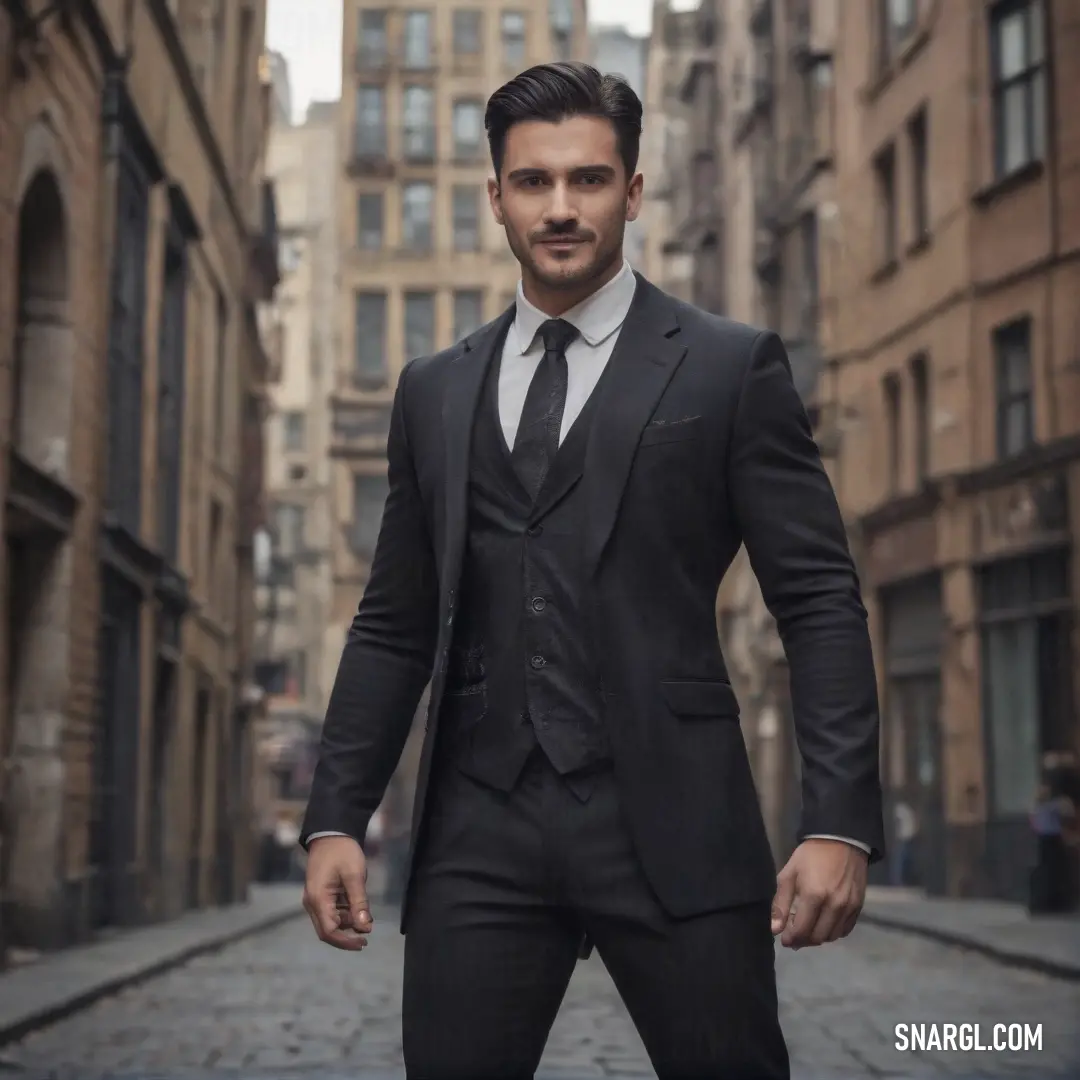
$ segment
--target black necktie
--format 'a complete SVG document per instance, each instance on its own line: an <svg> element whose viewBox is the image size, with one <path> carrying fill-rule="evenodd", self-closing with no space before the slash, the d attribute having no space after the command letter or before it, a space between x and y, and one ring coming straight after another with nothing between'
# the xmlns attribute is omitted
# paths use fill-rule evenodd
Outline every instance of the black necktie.
<svg viewBox="0 0 1080 1080"><path fill-rule="evenodd" d="M531 498L535 500L557 451L566 399L568 374L565 349L578 334L577 328L561 319L550 319L541 325L538 332L544 343L545 351L528 390L518 427L512 457L516 469Z"/></svg>

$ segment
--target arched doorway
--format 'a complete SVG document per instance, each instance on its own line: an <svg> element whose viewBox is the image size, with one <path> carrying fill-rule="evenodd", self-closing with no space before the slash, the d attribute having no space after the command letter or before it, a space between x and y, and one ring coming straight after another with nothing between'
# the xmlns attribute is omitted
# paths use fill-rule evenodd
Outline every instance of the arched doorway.
<svg viewBox="0 0 1080 1080"><path fill-rule="evenodd" d="M27 182L19 209L15 281L16 314L11 392L12 405L4 531L4 649L3 756L8 766L3 794L3 849L4 935L8 942L47 946L64 933L54 918L60 905L61 853L64 776L62 739L67 708L71 577L70 535L77 503L69 484L74 352L69 307L69 239L64 199L54 170L43 166Z"/></svg>

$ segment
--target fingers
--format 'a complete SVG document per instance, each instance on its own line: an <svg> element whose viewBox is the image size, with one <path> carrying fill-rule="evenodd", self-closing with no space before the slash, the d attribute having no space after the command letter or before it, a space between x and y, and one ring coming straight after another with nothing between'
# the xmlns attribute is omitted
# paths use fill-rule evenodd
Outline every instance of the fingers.
<svg viewBox="0 0 1080 1080"><path fill-rule="evenodd" d="M824 891L801 884L797 878L795 899L793 903L794 916L790 917L781 937L781 942L785 947L797 949L811 944L811 938L826 900Z"/></svg>
<svg viewBox="0 0 1080 1080"><path fill-rule="evenodd" d="M342 880L350 923L353 928L362 933L370 932L373 921L366 892L366 867L364 872L350 871L342 874Z"/></svg>
<svg viewBox="0 0 1080 1080"><path fill-rule="evenodd" d="M323 846L309 857L303 905L320 940L336 948L348 951L358 951L364 948L373 923L365 890L366 864L358 845L351 841L343 842L335 840L319 840Z"/></svg>
<svg viewBox="0 0 1080 1080"><path fill-rule="evenodd" d="M794 949L817 946L839 940L851 933L857 923L861 908L861 902L857 888L846 885L832 891L811 887L797 891L795 919L790 922L781 939L783 945Z"/></svg>
<svg viewBox="0 0 1080 1080"><path fill-rule="evenodd" d="M317 935L325 943L344 951L361 951L367 943L365 932L360 932L352 926L347 907L338 908L334 892L327 892L321 899L305 894L304 904Z"/></svg>
<svg viewBox="0 0 1080 1080"><path fill-rule="evenodd" d="M772 903L771 929L774 936L782 932L788 924L795 894L796 882L796 873L789 863L777 877L777 890Z"/></svg>

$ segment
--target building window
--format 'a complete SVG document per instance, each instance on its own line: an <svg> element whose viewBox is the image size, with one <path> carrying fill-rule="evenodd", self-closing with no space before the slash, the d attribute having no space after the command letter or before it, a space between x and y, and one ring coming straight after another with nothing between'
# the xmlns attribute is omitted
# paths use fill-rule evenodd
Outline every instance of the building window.
<svg viewBox="0 0 1080 1080"><path fill-rule="evenodd" d="M909 121L907 127L911 167L913 241L916 245L927 238L930 232L928 145L927 112L924 106Z"/></svg>
<svg viewBox="0 0 1080 1080"><path fill-rule="evenodd" d="M386 353L386 294L382 292L358 292L355 298L354 363L353 383L360 388L380 388L386 385L387 376Z"/></svg>
<svg viewBox="0 0 1080 1080"><path fill-rule="evenodd" d="M405 293L404 316L404 332L406 359L431 355L436 351L435 336L435 293L428 291L411 291Z"/></svg>
<svg viewBox="0 0 1080 1080"><path fill-rule="evenodd" d="M480 250L480 190L473 186L458 185L453 188L452 197L453 241L454 250L460 252L475 252Z"/></svg>
<svg viewBox="0 0 1080 1080"><path fill-rule="evenodd" d="M125 133L117 189L116 227L117 253L113 274L108 348L109 396L109 506L116 519L135 537L141 533L143 347L146 289L146 266L150 176Z"/></svg>
<svg viewBox="0 0 1080 1080"><path fill-rule="evenodd" d="M433 247L433 228L434 184L424 181L406 183L401 189L402 209L402 245L405 250L414 253L422 253L431 251Z"/></svg>
<svg viewBox="0 0 1080 1080"><path fill-rule="evenodd" d="M572 53L574 17L574 6L575 0L550 0L549 11L549 21L553 47L556 59L563 60L571 59Z"/></svg>
<svg viewBox="0 0 1080 1080"><path fill-rule="evenodd" d="M167 226L159 330L158 365L158 473L156 489L158 518L158 542L162 553L171 564L176 565L179 553L179 534L182 475L183 394L185 378L186 318L188 267L185 237L177 221L172 218Z"/></svg>
<svg viewBox="0 0 1080 1080"><path fill-rule="evenodd" d="M433 161L435 154L434 93L430 87L413 85L405 87L403 95L403 147L405 159L409 161Z"/></svg>
<svg viewBox="0 0 1080 1080"><path fill-rule="evenodd" d="M452 121L453 147L454 159L461 161L474 161L482 156L484 143L484 106L480 101L456 101L453 106Z"/></svg>
<svg viewBox="0 0 1080 1080"><path fill-rule="evenodd" d="M873 166L876 187L879 224L879 241L880 263L882 267L890 266L897 260L897 210L895 164L895 148L891 143L874 157Z"/></svg>
<svg viewBox="0 0 1080 1080"><path fill-rule="evenodd" d="M994 346L996 373L997 425L997 448L999 457L1006 458L1021 453L1032 445L1034 441L1031 359L1031 320L1025 317L997 329L994 333Z"/></svg>
<svg viewBox="0 0 1080 1080"><path fill-rule="evenodd" d="M359 86L356 92L355 145L355 154L360 159L375 159L385 157L387 151L385 95L382 87L370 86Z"/></svg>
<svg viewBox="0 0 1080 1080"><path fill-rule="evenodd" d="M414 10L405 12L402 43L402 57L404 65L407 69L425 69L431 66L432 42L431 11Z"/></svg>
<svg viewBox="0 0 1080 1080"><path fill-rule="evenodd" d="M482 51L482 14L479 10L465 9L458 9L453 12L452 30L453 50L455 55L463 57L479 57Z"/></svg>
<svg viewBox="0 0 1080 1080"><path fill-rule="evenodd" d="M228 391L228 349L229 305L225 296L219 289L216 293L215 312L214 402L213 432L215 457L219 462L223 461L225 441L225 420L226 398Z"/></svg>
<svg viewBox="0 0 1080 1080"><path fill-rule="evenodd" d="M286 452L298 452L304 450L305 436L305 415L302 411L292 410L283 414L283 444Z"/></svg>
<svg viewBox="0 0 1080 1080"><path fill-rule="evenodd" d="M881 39L881 55L883 63L887 64L896 58L914 32L917 20L917 0L879 0Z"/></svg>
<svg viewBox="0 0 1080 1080"><path fill-rule="evenodd" d="M386 10L361 9L358 27L357 58L357 67L362 70L382 67L386 62L388 53L387 14Z"/></svg>
<svg viewBox="0 0 1080 1080"><path fill-rule="evenodd" d="M928 479L930 466L931 420L931 407L929 381L929 360L926 353L918 353L910 362L915 428L915 449L917 482L921 485Z"/></svg>
<svg viewBox="0 0 1080 1080"><path fill-rule="evenodd" d="M501 18L501 34L503 63L508 67L519 68L524 65L526 56L526 18L524 13L516 11L503 11Z"/></svg>
<svg viewBox="0 0 1080 1080"><path fill-rule="evenodd" d="M572 34L574 23L574 14L575 0L550 0L549 6L550 24L553 33L560 36L568 36Z"/></svg>
<svg viewBox="0 0 1080 1080"><path fill-rule="evenodd" d="M453 333L455 342L460 341L472 333L483 324L483 294L481 290L459 290L454 292L453 305L454 329Z"/></svg>
<svg viewBox="0 0 1080 1080"><path fill-rule="evenodd" d="M358 197L358 245L361 250L373 251L382 250L384 241L384 201L382 193L361 193Z"/></svg>
<svg viewBox="0 0 1080 1080"><path fill-rule="evenodd" d="M887 490L890 495L895 495L900 489L902 440L901 389L900 381L896 374L889 374L883 381L887 466Z"/></svg>
<svg viewBox="0 0 1080 1080"><path fill-rule="evenodd" d="M991 52L995 164L995 175L1000 178L1041 159L1045 150L1046 89L1043 11L1041 0L1000 3L991 10Z"/></svg>
<svg viewBox="0 0 1080 1080"><path fill-rule="evenodd" d="M353 516L350 531L350 541L353 553L369 563L374 557L388 490L388 481L385 475L354 474L353 493Z"/></svg>
<svg viewBox="0 0 1080 1080"><path fill-rule="evenodd" d="M275 539L274 554L283 559L293 560L304 551L304 541L306 514L303 505L281 503L275 507Z"/></svg>

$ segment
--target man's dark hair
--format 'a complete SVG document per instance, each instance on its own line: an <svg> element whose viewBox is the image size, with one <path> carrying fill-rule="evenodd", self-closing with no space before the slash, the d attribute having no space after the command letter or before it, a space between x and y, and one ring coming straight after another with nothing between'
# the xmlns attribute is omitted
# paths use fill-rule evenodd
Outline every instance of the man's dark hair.
<svg viewBox="0 0 1080 1080"><path fill-rule="evenodd" d="M487 104L485 122L493 165L497 179L501 173L507 135L511 127L518 123L532 121L556 122L575 116L594 116L610 121L616 132L618 149L629 179L636 172L642 124L642 104L637 94L621 76L601 73L596 68L582 62L568 61L534 66L515 77L492 94Z"/></svg>

